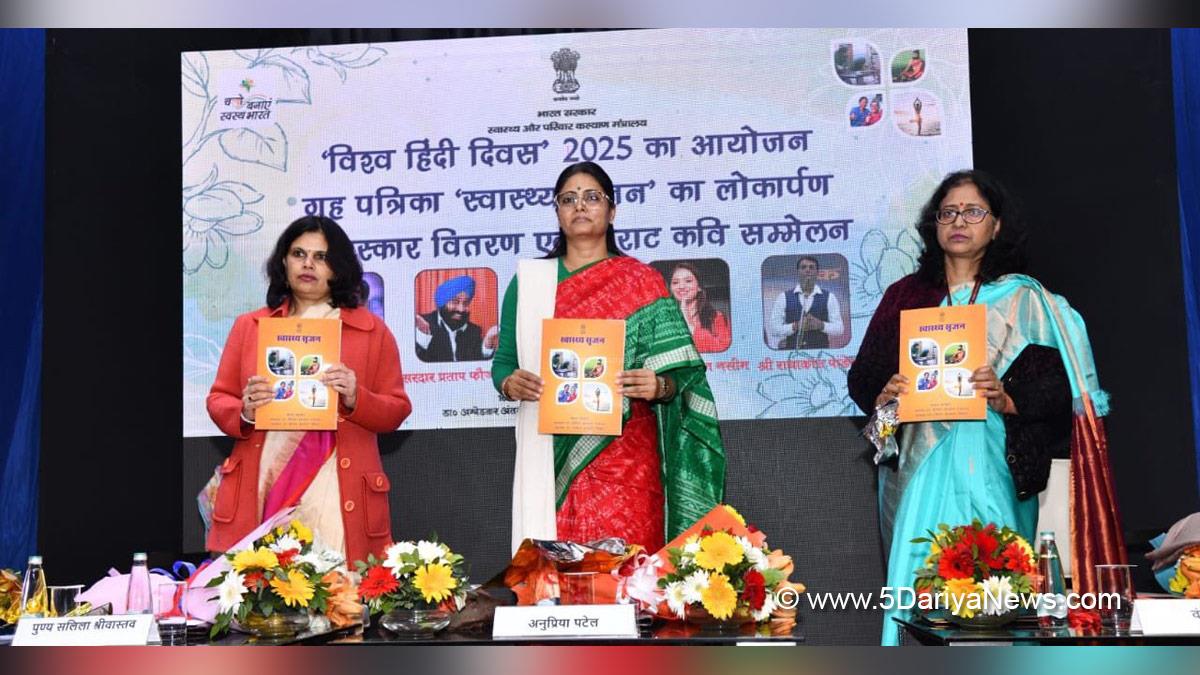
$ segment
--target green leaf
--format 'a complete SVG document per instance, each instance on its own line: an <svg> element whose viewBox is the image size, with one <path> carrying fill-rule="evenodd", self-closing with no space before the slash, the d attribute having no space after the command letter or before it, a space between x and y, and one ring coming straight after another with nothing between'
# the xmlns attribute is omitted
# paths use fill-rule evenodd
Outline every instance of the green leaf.
<svg viewBox="0 0 1200 675"><path fill-rule="evenodd" d="M762 572L765 581L765 585L769 588L773 587L784 581L786 577L782 570L775 569L771 568Z"/></svg>

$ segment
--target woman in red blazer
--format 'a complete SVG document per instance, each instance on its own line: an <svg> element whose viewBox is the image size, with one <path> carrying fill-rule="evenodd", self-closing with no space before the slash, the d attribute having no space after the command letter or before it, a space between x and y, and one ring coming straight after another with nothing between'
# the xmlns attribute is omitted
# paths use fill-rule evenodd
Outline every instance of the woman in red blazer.
<svg viewBox="0 0 1200 675"><path fill-rule="evenodd" d="M237 317L223 351L215 382L206 400L209 415L222 431L237 440L231 455L221 466L222 479L215 500L206 548L223 552L280 509L298 506L297 517L311 527L322 545L344 551L349 561L364 560L369 552L378 555L391 540L388 478L382 470L376 434L394 431L412 410L405 391L396 341L382 320L360 305L365 301L361 267L347 234L332 219L309 216L292 222L279 238L266 267L269 283L266 307ZM275 397L271 381L257 375L257 322L261 317L339 318L342 323L342 362L330 365L319 378L339 395L338 431L255 431L255 412Z"/></svg>

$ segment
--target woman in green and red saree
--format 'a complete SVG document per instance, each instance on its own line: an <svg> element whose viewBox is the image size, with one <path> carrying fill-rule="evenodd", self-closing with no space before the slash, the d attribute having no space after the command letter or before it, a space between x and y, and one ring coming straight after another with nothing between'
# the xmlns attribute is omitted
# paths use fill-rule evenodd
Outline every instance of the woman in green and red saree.
<svg viewBox="0 0 1200 675"><path fill-rule="evenodd" d="M600 166L585 161L565 168L555 185L555 204L560 231L556 245L545 259L519 261L517 273L504 295L499 345L492 365L493 382L503 396L521 402L516 428L517 443L513 503L513 551L524 538L585 542L615 536L655 551L702 516L723 498L725 461L713 397L705 371L685 321L657 271L619 251L612 223L616 214L613 182ZM619 436L546 435L537 433L537 402L544 384L537 372L541 342L541 320L547 318L619 319L626 321L625 369L617 378L623 409L623 433Z"/></svg>

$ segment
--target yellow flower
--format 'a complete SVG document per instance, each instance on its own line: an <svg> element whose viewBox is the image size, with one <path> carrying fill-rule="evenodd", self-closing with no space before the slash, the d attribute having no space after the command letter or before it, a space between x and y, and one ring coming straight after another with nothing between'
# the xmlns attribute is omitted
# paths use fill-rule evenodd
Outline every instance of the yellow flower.
<svg viewBox="0 0 1200 675"><path fill-rule="evenodd" d="M728 504L724 504L723 508L736 518L740 525L745 526L746 522L744 518L738 511Z"/></svg>
<svg viewBox="0 0 1200 675"><path fill-rule="evenodd" d="M290 527L293 532L296 539L303 543L313 543L313 535L311 529L298 520L291 520Z"/></svg>
<svg viewBox="0 0 1200 675"><path fill-rule="evenodd" d="M934 560L942 551L942 547L935 540L930 542L930 554L925 558L924 565L928 566L932 564Z"/></svg>
<svg viewBox="0 0 1200 675"><path fill-rule="evenodd" d="M1169 581L1169 590L1173 593L1182 595L1189 585L1189 581L1184 574L1181 566L1176 568L1176 573L1173 578Z"/></svg>
<svg viewBox="0 0 1200 675"><path fill-rule="evenodd" d="M982 609L982 598L979 585L972 578L958 578L945 581L944 589L947 602L952 613L963 618L972 618L978 610Z"/></svg>
<svg viewBox="0 0 1200 675"><path fill-rule="evenodd" d="M274 569L279 563L275 553L264 547L261 547L256 550L245 550L237 552L232 562L232 566L236 572L241 572L249 568L260 568L266 570Z"/></svg>
<svg viewBox="0 0 1200 675"><path fill-rule="evenodd" d="M306 577L298 573L294 573L286 578L278 576L270 580L270 586L288 607L307 607L309 602L314 597L314 589Z"/></svg>
<svg viewBox="0 0 1200 675"><path fill-rule="evenodd" d="M701 601L704 608L716 619L725 619L731 617L737 604L737 594L724 574L710 574L708 586L701 591Z"/></svg>
<svg viewBox="0 0 1200 675"><path fill-rule="evenodd" d="M417 568L414 575L413 584L422 594L425 601L430 603L440 602L450 595L452 590L456 588L458 582L453 576L451 568L443 564L436 564L432 565L426 564Z"/></svg>
<svg viewBox="0 0 1200 675"><path fill-rule="evenodd" d="M1031 565L1036 566L1038 558L1035 554L1030 544L1022 537L1017 536L1015 540L1026 555Z"/></svg>
<svg viewBox="0 0 1200 675"><path fill-rule="evenodd" d="M703 568L711 570L721 570L727 564L735 565L743 561L744 553L742 547L734 537L727 533L719 531L705 537L700 542L700 550L695 556L695 563Z"/></svg>

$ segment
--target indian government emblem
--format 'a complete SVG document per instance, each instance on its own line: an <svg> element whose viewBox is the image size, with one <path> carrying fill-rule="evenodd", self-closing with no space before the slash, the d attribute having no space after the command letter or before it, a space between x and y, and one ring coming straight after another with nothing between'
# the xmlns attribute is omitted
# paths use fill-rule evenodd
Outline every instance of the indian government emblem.
<svg viewBox="0 0 1200 675"><path fill-rule="evenodd" d="M550 56L557 74L553 87L554 92L558 94L570 94L579 90L580 86L574 75L580 57L579 53L564 46Z"/></svg>

